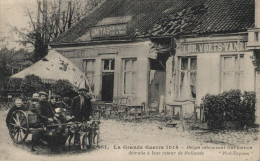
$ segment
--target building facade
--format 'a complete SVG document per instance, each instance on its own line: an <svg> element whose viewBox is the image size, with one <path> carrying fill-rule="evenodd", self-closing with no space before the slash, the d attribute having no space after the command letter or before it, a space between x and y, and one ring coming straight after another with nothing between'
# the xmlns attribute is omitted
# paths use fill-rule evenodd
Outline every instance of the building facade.
<svg viewBox="0 0 260 161"><path fill-rule="evenodd" d="M259 100L257 64L259 51L255 47L249 48L251 39L250 32L255 33L258 29L255 24L255 14L257 3L253 0L241 0L237 1L221 0L196 0L191 2L187 0L163 0L159 1L155 0L140 1L136 0L106 0L95 10L68 31L57 38L50 45L77 65L88 77L93 93L101 100L107 102L114 102L123 98L130 99L133 104L145 104L146 109L155 104L160 112L175 104L181 104L183 108L183 114L190 117L201 103L201 99L207 94L218 94L231 89L239 89L243 91L256 91Z"/></svg>

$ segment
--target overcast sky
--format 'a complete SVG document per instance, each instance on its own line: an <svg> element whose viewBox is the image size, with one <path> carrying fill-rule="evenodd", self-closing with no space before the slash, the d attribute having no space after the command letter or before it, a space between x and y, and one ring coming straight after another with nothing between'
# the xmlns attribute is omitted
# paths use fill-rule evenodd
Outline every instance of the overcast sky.
<svg viewBox="0 0 260 161"><path fill-rule="evenodd" d="M0 0L0 38L4 36L6 36L16 39L16 38L12 33L10 36L10 31L12 27L18 27L19 29L24 28L29 26L28 24L29 20L27 15L26 14L27 7L30 10L34 11L35 10L37 5L37 1L35 0ZM10 44L11 42L15 40L9 40L9 45L13 46L15 44Z"/></svg>

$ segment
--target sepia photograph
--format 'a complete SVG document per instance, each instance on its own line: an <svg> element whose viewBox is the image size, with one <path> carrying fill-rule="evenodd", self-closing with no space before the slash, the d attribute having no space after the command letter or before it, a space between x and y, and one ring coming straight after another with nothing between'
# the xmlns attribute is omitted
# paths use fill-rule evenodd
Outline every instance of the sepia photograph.
<svg viewBox="0 0 260 161"><path fill-rule="evenodd" d="M259 125L260 121L260 0L0 0L0 161L118 161L260 161Z"/></svg>

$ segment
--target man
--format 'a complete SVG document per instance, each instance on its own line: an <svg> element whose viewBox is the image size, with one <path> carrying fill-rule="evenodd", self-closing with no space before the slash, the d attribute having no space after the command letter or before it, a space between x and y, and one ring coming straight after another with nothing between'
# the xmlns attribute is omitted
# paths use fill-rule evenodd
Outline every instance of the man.
<svg viewBox="0 0 260 161"><path fill-rule="evenodd" d="M90 120L90 115L91 117L92 113L91 96L87 95L88 90L84 88L82 88L78 90L79 96L74 97L72 102L71 111L72 109L72 114L75 118L75 120L79 122L88 121Z"/></svg>
<svg viewBox="0 0 260 161"><path fill-rule="evenodd" d="M55 123L60 123L60 122L55 115L54 111L53 111L51 106L49 102L47 100L48 94L44 92L39 92L39 101L37 105L35 107L37 115L38 114L40 121L44 123L46 126L46 124Z"/></svg>
<svg viewBox="0 0 260 161"><path fill-rule="evenodd" d="M19 98L15 100L15 104L9 111L6 118L6 124L8 128L9 121L14 111L21 110L26 110L25 106L23 104L23 100L20 98Z"/></svg>
<svg viewBox="0 0 260 161"><path fill-rule="evenodd" d="M39 100L39 94L38 93L34 93L32 97L32 99L29 103L29 110L33 112L37 112L36 111L35 107Z"/></svg>

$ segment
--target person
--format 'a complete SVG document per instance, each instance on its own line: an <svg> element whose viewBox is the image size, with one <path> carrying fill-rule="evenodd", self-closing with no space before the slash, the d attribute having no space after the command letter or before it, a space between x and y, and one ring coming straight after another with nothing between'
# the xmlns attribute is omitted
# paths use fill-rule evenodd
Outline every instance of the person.
<svg viewBox="0 0 260 161"><path fill-rule="evenodd" d="M65 112L66 110L61 102L58 102L58 101L60 97L61 96L56 95L52 95L50 98L50 103L51 107L55 114L55 118L56 116L60 121L64 123L64 122L68 121L66 119L66 112Z"/></svg>
<svg viewBox="0 0 260 161"><path fill-rule="evenodd" d="M56 108L58 108L57 99L58 99L56 95L52 95L50 98L50 104L54 112L55 112Z"/></svg>
<svg viewBox="0 0 260 161"><path fill-rule="evenodd" d="M38 114L40 121L44 123L46 125L53 123L60 123L60 122L55 115L55 114L50 104L47 100L48 94L44 92L39 92L39 102L36 104L35 109L37 114Z"/></svg>
<svg viewBox="0 0 260 161"><path fill-rule="evenodd" d="M7 128L11 117L13 113L14 112L18 110L22 110L25 111L26 109L24 105L23 104L23 100L21 98L17 98L15 101L15 104L14 105L9 111L6 118L6 122Z"/></svg>
<svg viewBox="0 0 260 161"><path fill-rule="evenodd" d="M39 94L38 93L34 93L32 97L32 99L29 103L29 110L33 112L37 112L36 111L35 107L39 100Z"/></svg>
<svg viewBox="0 0 260 161"><path fill-rule="evenodd" d="M85 121L89 121L92 114L92 110L91 97L90 95L87 95L88 89L84 88L80 88L78 92L79 95L73 98L72 104L71 106L71 110L73 117L74 115L75 121L81 122Z"/></svg>
<svg viewBox="0 0 260 161"><path fill-rule="evenodd" d="M57 117L58 116L53 110L50 102L47 101L48 94L45 92L39 92L39 101L35 107L36 108L36 112L38 115L40 120L46 127L46 129L43 128L39 133L41 134L39 135L47 136L51 137L51 150L53 150L57 148L57 145L60 140L61 133L62 129L61 122ZM48 125L53 125L51 124L56 124L57 126L52 127L48 127ZM34 134L37 135L39 134ZM51 130L51 134L50 132Z"/></svg>

